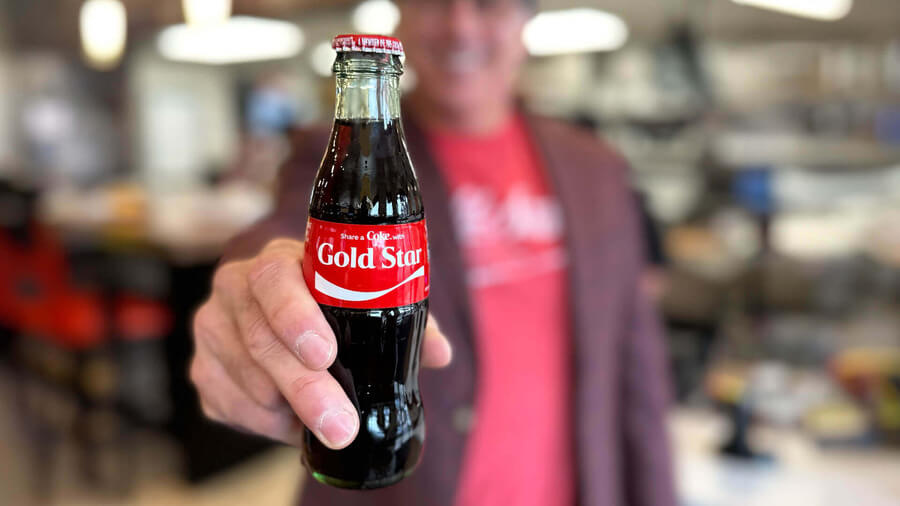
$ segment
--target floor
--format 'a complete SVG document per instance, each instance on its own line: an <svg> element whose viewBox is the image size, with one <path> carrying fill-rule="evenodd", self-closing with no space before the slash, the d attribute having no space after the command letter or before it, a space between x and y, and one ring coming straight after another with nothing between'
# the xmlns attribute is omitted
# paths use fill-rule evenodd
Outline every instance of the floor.
<svg viewBox="0 0 900 506"><path fill-rule="evenodd" d="M721 418L707 411L678 410L673 415L670 422L675 448L679 490L684 506L844 506L856 505L875 506L900 506L900 449L822 449L796 430L771 428L757 430L753 435L756 448L773 456L774 461L750 463L721 458L715 451L728 430Z"/></svg>
<svg viewBox="0 0 900 506"><path fill-rule="evenodd" d="M99 493L88 489L77 479L78 461L73 447L63 444L52 460L52 465L35 468L32 449L26 441L20 419L15 415L11 380L4 370L0 369L0 470L0 505L21 506L174 506L291 505L306 475L302 468L297 450L283 447L268 452L233 469L199 485L190 485L179 478L179 451L170 439L151 432L139 433L135 436L137 451L135 462L136 484L133 491L125 496L109 493ZM34 478L38 473L48 478L36 487Z"/></svg>
<svg viewBox="0 0 900 506"><path fill-rule="evenodd" d="M787 429L758 430L755 436L759 446L775 456L775 461L763 465L723 460L714 451L728 429L715 413L699 410L677 410L672 415L670 425L675 449L679 491L684 506L776 506L780 505L831 506L862 504L869 506L900 506L900 450L822 450L797 432ZM0 499L1 505L96 506L244 506L291 505L305 476L295 448L277 448L200 485L190 486L178 478L178 451L169 440L153 434L139 434L137 485L127 497L90 492L74 478L77 464L68 450L61 451L52 469L41 470L53 474L51 490L45 490L41 502L33 499L29 452L10 414L10 409L0 411ZM0 374L0 401L9 401L7 385Z"/></svg>

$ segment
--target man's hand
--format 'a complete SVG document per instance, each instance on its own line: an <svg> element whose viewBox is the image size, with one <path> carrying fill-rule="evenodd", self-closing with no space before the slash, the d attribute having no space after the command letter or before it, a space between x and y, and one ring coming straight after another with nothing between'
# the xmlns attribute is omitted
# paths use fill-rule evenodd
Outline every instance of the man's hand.
<svg viewBox="0 0 900 506"><path fill-rule="evenodd" d="M279 239L270 242L256 258L223 264L214 275L212 294L196 313L193 326L195 353L190 370L190 376L199 393L204 413L212 419L296 446L302 442L303 426L308 427L328 448L339 449L350 445L359 430L359 420L355 409L337 382L327 371L338 353L335 336L308 290L300 268L304 247L303 242ZM422 348L422 364L426 367L444 367L452 358L449 344L429 316Z"/></svg>

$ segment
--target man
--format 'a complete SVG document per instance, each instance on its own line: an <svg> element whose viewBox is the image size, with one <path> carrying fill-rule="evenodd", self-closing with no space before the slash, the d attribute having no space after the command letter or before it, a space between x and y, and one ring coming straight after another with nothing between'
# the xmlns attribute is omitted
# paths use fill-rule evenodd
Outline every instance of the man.
<svg viewBox="0 0 900 506"><path fill-rule="evenodd" d="M513 94L517 71L526 57L520 34L534 7L526 0L408 0L400 3L402 20L398 30L419 83L404 105L404 126L423 195L430 230L432 273L431 308L444 333L430 321L423 348L423 365L436 368L422 372L420 382L429 422L425 455L417 472L396 486L369 492L342 491L307 481L303 505L492 505L525 506L629 504L655 506L675 504L665 430L666 391L663 353L657 324L639 289L642 260L639 226L623 162L592 136L560 123L528 117L517 110ZM284 167L275 213L234 241L214 279L212 297L198 312L195 323L196 355L190 371L209 417L296 445L304 423L331 449L350 444L360 425L355 410L326 369L335 357L335 339L304 284L299 268L310 187L328 132L306 132L295 139L295 155Z"/></svg>

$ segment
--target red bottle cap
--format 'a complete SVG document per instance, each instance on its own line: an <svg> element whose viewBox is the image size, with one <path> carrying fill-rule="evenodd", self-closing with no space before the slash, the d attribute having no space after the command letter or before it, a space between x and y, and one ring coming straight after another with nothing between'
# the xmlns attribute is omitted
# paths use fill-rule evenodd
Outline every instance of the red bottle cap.
<svg viewBox="0 0 900 506"><path fill-rule="evenodd" d="M360 52L390 54L401 56L404 54L403 46L400 40L392 37L377 35L355 34L343 34L335 37L332 42L333 49L338 52Z"/></svg>

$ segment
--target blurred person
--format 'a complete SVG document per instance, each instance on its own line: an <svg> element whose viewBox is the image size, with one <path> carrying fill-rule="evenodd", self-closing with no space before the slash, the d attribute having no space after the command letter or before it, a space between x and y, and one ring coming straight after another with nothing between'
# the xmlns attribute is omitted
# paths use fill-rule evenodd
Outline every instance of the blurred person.
<svg viewBox="0 0 900 506"><path fill-rule="evenodd" d="M364 493L335 489L307 480L301 501L304 505L665 505L676 504L665 425L668 390L660 329L639 282L643 268L640 223L622 159L588 133L559 122L531 117L518 108L514 93L518 72L526 57L520 33L534 10L533 0L408 0L399 2L402 18L398 31L419 83L403 104L405 132L427 210L432 269L431 309L442 330L430 319L423 347L421 389L428 419L426 451L417 472L397 485ZM213 419L295 445L301 444L303 423L329 448L346 448L360 428L356 410L326 370L337 352L333 334L303 282L300 268L310 189L329 132L315 129L294 135L294 153L283 168L274 213L232 241L214 278L212 294L194 318L196 352L190 371L206 413Z"/></svg>

